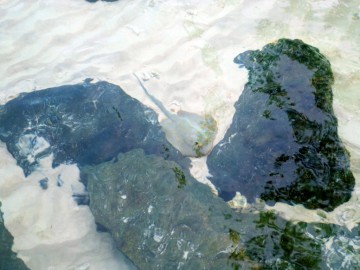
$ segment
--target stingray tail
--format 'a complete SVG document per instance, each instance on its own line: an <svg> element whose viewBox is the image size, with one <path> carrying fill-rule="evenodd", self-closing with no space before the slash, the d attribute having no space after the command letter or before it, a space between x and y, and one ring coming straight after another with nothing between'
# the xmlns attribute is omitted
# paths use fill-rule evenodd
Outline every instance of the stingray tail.
<svg viewBox="0 0 360 270"><path fill-rule="evenodd" d="M138 74L134 73L133 74L136 78L142 88L145 93L152 101L165 115L167 117L172 120L173 118L172 114L167 110L159 100L149 93L145 86L144 85L142 81L137 75Z"/></svg>

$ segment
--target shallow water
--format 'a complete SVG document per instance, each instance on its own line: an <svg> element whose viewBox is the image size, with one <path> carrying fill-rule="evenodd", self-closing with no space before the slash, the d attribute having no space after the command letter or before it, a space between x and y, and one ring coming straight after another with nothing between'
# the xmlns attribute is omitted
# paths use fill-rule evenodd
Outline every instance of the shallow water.
<svg viewBox="0 0 360 270"><path fill-rule="evenodd" d="M278 214L288 220L331 223L353 228L360 222L360 95L360 6L358 1L324 0L291 1L281 0L217 0L195 1L147 0L89 3L85 1L0 0L0 103L4 104L20 93L73 83L80 83L86 78L108 81L121 86L126 92L159 113L159 120L166 118L162 113L140 89L131 74L135 72L148 74L147 86L169 111L176 112L181 110L202 115L211 114L218 123L218 131L215 143L219 142L230 124L234 110L233 105L240 95L247 78L246 70L239 70L232 59L241 52L251 49L257 49L280 38L296 38L318 48L330 60L335 78L333 88L335 113L338 119L340 137L351 154L351 167L357 182L351 200L325 215L315 210L307 210L300 205L294 206L278 203L273 207ZM40 195L33 192L30 178L28 182L12 157L2 144L0 163L0 198L6 226L14 237L13 250L33 269L68 269L85 269L89 263L96 269L110 269L105 263L121 264L117 254L112 254L111 243L97 235L90 211L75 204L67 191L62 194ZM207 169L204 165L204 159L194 159L192 171L199 181L206 182ZM67 166L58 169L79 187L76 165ZM54 178L57 174L45 160L39 174ZM352 256L359 256L359 243L352 239L343 239L345 243L351 243L353 250ZM328 240L327 245L342 240L339 236ZM107 246L108 252L98 253L100 245ZM70 244L73 258L64 251ZM328 255L332 256L335 252L329 248ZM84 243L90 243L84 252ZM98 255L94 260L93 253Z"/></svg>

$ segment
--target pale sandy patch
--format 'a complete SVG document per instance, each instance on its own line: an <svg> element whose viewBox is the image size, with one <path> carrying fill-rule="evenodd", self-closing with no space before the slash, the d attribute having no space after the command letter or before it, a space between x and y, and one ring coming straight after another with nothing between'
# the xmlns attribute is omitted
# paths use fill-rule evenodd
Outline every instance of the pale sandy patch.
<svg viewBox="0 0 360 270"><path fill-rule="evenodd" d="M79 171L76 165L61 165L56 168L51 168L52 156L42 159L39 168L26 178L21 168L17 166L16 161L8 152L5 145L0 143L0 199L2 203L1 209L4 213L5 225L14 237L14 244L12 248L29 268L43 270L54 269L132 269L124 260L123 256L114 248L114 244L109 234L105 233L97 233L94 220L88 206L78 206L72 197L74 193L84 192L84 187L79 180ZM48 187L45 191L40 187L39 180L48 178ZM60 178L62 183L60 188L57 184Z"/></svg>

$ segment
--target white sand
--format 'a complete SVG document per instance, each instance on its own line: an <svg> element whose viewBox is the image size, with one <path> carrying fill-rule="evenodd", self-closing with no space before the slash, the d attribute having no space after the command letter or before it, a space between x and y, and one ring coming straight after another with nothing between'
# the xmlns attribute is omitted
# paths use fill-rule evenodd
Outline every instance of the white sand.
<svg viewBox="0 0 360 270"><path fill-rule="evenodd" d="M351 165L358 183L351 201L339 207L323 221L351 226L360 221L360 96L357 92L360 86L360 22L355 15L360 13L358 0L341 1L333 0L261 0L190 0L186 1L164 0L140 0L90 4L82 0L49 1L45 0L0 0L0 103L4 103L21 92L79 82L88 77L104 80L120 85L126 92L157 111L160 119L164 117L157 108L144 94L132 76L132 72L143 72L154 75L146 84L150 91L171 111L183 110L200 114L210 113L217 120L219 131L215 143L222 139L234 113L233 104L241 93L247 74L232 63L233 58L244 50L261 48L265 44L283 37L298 38L317 47L330 59L336 80L334 87L334 107L339 120L339 133L351 153ZM64 240L79 239L92 225L92 218L87 210L70 203L66 194L55 194L59 208L64 210L64 221L58 221L55 216L50 218L52 211L39 206L40 200L25 212L18 207L26 205L37 193L29 193L33 188L20 174L20 169L14 165L10 166L1 165L1 176L6 175L8 189L1 189L6 225L15 236L14 250L19 251L20 256L27 256L27 262L34 269L41 269L37 255L40 250L51 250L49 246L59 249L68 247L47 230L41 233L50 223L57 232L62 232L61 224L85 224L86 230L75 227L64 234ZM277 203L275 207L286 219L317 221L320 217L316 212ZM194 162L193 172L204 181L207 171L202 160ZM97 246L78 244L74 249L78 252L85 248L94 254L98 254ZM51 254L53 262L62 263L66 253L56 252ZM56 203L49 197L40 197L43 205ZM19 234L15 220L21 220L22 230L30 233ZM2 149L1 162L10 162L9 156ZM11 198L18 203L6 203ZM88 259L71 263L81 264Z"/></svg>
<svg viewBox="0 0 360 270"><path fill-rule="evenodd" d="M29 176L25 178L21 169L16 163L15 159L7 152L5 144L0 143L0 198L6 226L14 237L13 250L17 252L19 257L32 269L128 269L126 263L122 262L124 258L115 249L109 235L105 233L97 233L93 216L87 206L78 206L72 197L72 193L83 193L84 187L79 181L79 171L76 165L61 165L55 169L51 168L52 156L42 159L39 168ZM44 191L39 184L39 180L48 178L48 188ZM58 179L61 179L62 187L57 186Z"/></svg>

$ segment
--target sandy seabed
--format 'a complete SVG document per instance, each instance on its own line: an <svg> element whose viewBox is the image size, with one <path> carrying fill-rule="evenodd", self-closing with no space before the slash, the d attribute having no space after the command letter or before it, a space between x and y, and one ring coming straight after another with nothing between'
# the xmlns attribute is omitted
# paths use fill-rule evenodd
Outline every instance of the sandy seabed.
<svg viewBox="0 0 360 270"><path fill-rule="evenodd" d="M351 155L351 166L356 179L356 186L351 200L325 216L299 206L291 206L279 203L272 207L281 215L290 220L319 221L345 225L350 228L360 221L360 94L360 8L359 1L323 0L192 0L184 1L162 0L143 0L89 3L84 0L0 0L0 104L4 104L21 93L67 84L80 83L86 78L104 80L121 86L127 93L158 112L160 120L164 119L164 115L143 92L132 75L134 71L148 78L146 84L150 92L169 110L175 112L182 110L202 115L211 114L218 123L218 132L215 143L221 140L230 124L234 111L233 104L238 98L247 80L247 73L233 64L233 58L241 52L251 49L257 49L280 38L297 38L318 48L330 60L335 77L334 92L334 109L339 121L339 134ZM56 169L51 168L51 157L43 160L38 171L26 178L2 143L0 149L0 199L6 227L14 237L14 249L31 269L126 269L126 263L113 248L110 238L103 234L97 234L91 213L87 207L76 205L71 196L71 186L82 189L76 165L62 165ZM193 160L192 172L199 181L206 182L207 171L205 158ZM61 174L69 188L60 190L51 188L51 183ZM37 179L41 176L50 178L49 192L44 193L38 186Z"/></svg>

